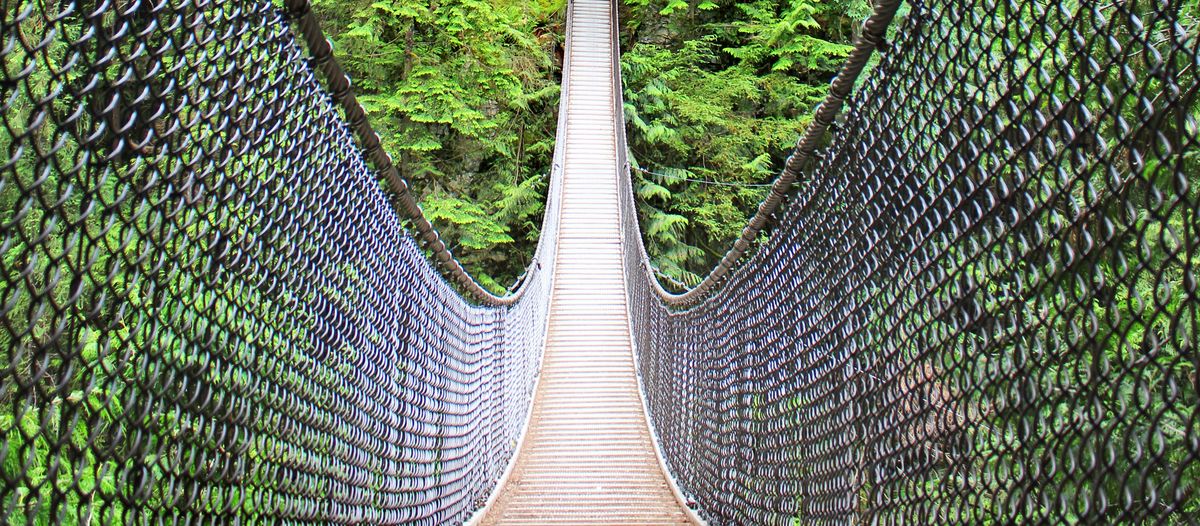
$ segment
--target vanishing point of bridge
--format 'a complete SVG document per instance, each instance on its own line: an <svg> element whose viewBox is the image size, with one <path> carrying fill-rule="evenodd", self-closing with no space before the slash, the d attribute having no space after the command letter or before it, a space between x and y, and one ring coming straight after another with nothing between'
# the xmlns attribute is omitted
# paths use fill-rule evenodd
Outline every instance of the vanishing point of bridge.
<svg viewBox="0 0 1200 526"><path fill-rule="evenodd" d="M607 0L579 0L569 8L569 58L564 77L563 177L554 283L550 293L547 341L528 429L511 475L482 524L592 524L663 525L692 523L657 459L636 377L624 283L621 224L615 217L619 210L616 119L615 113L613 4Z"/></svg>
<svg viewBox="0 0 1200 526"><path fill-rule="evenodd" d="M558 136L539 244L518 287L502 297L486 291L455 259L384 147L307 0L23 0L0 6L0 525L532 524L1200 524L1200 278L1200 15L1189 1L875 0L851 47L813 51L844 62L762 203L718 266L689 290L665 289L644 245L620 79L619 1L569 1ZM754 34L781 74L805 74L803 40L786 35L840 21L787 18ZM763 2L692 2L677 11L702 22L711 9L741 9L769 21ZM714 182L666 178L663 186ZM788 90L787 82L746 89Z"/></svg>

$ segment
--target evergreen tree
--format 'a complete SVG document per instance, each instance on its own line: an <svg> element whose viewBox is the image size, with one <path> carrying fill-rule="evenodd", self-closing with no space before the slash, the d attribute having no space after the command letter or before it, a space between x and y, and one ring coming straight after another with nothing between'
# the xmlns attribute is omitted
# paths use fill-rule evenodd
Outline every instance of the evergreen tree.
<svg viewBox="0 0 1200 526"><path fill-rule="evenodd" d="M314 6L380 137L386 150L396 156L402 175L412 183L424 209L456 255L484 285L500 293L528 264L537 242L555 136L560 63L556 57L562 44L564 0L517 1L513 0L315 0Z"/></svg>
<svg viewBox="0 0 1200 526"><path fill-rule="evenodd" d="M766 184L773 179L849 51L856 23L870 11L867 0L760 0L737 2L706 0L626 0L622 65L630 154L648 250L656 267L669 277L689 285L697 283L725 253L768 190Z"/></svg>

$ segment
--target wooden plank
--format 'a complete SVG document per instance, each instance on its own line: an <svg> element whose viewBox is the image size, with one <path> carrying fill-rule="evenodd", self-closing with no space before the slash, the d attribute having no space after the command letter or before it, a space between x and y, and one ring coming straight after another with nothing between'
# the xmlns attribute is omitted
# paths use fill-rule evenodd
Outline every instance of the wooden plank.
<svg viewBox="0 0 1200 526"><path fill-rule="evenodd" d="M573 5L570 92L568 107L560 233L548 344L528 433L508 482L484 517L481 524L567 525L574 524L691 524L689 514L681 507L658 463L643 412L630 344L618 215L618 176L611 77L611 0L577 0Z"/></svg>

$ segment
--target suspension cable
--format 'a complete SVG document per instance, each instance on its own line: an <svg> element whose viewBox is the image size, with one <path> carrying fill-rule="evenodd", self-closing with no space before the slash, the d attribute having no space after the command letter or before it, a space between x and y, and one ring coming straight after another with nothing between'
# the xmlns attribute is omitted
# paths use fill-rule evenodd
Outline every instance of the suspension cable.
<svg viewBox="0 0 1200 526"><path fill-rule="evenodd" d="M734 187L752 188L761 187L771 187L773 183L740 183L716 181L675 176L648 170L630 164L629 168L645 174L656 176L671 180L673 182L682 181L708 185Z"/></svg>

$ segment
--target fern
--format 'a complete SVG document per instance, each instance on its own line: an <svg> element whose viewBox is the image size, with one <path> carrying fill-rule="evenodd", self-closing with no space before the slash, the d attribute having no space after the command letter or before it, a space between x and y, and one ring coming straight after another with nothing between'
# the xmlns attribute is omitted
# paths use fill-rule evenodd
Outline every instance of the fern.
<svg viewBox="0 0 1200 526"><path fill-rule="evenodd" d="M671 191L665 187L649 181L641 181L637 190L637 195L644 200L648 200L655 199L663 201L668 201L671 197Z"/></svg>

